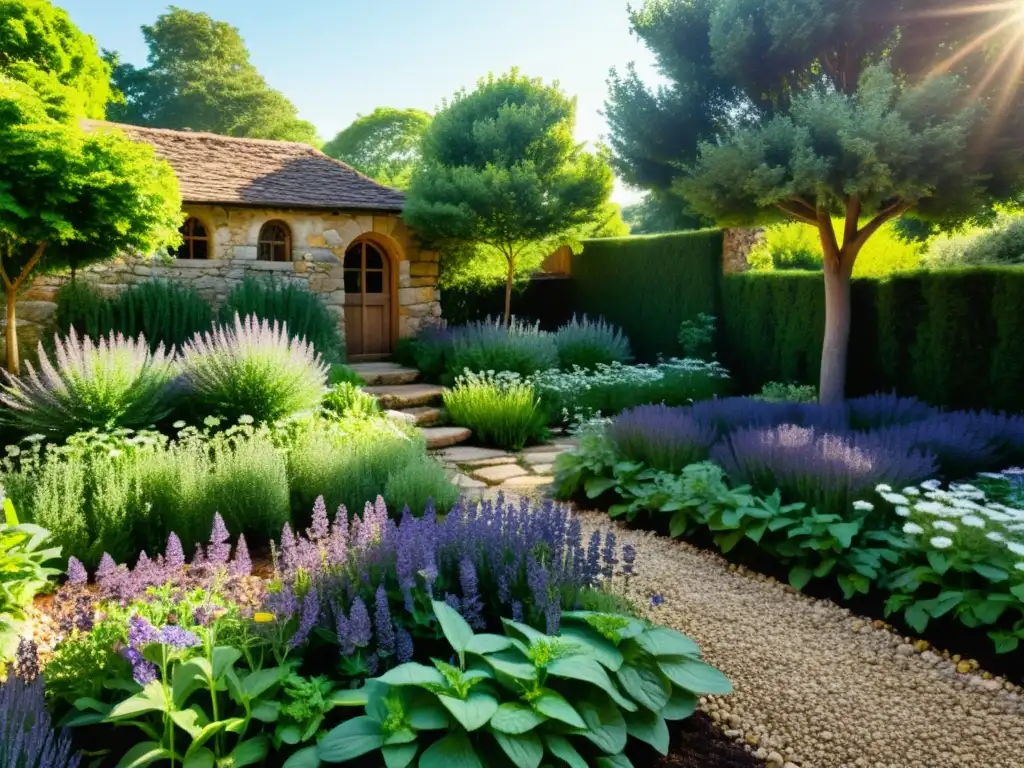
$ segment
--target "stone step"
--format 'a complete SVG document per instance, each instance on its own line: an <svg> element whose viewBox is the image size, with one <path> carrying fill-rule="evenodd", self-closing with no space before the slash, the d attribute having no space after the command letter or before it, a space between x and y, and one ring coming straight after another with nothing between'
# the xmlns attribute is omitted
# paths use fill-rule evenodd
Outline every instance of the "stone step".
<svg viewBox="0 0 1024 768"><path fill-rule="evenodd" d="M387 385L364 386L363 390L377 398L382 408L389 410L399 410L421 406L439 404L442 399L442 395L445 390L443 386L422 383Z"/></svg>
<svg viewBox="0 0 1024 768"><path fill-rule="evenodd" d="M431 406L419 406L400 410L387 410L384 415L395 421L410 424L414 426L429 426L434 424L442 417L442 410Z"/></svg>
<svg viewBox="0 0 1024 768"><path fill-rule="evenodd" d="M420 375L418 370L410 368L391 362L365 362L363 363L354 363L348 366L361 377L369 386L392 385L399 385L412 383L418 380Z"/></svg>
<svg viewBox="0 0 1024 768"><path fill-rule="evenodd" d="M463 427L427 427L419 429L426 439L427 449L437 449L452 446L467 441L472 435L471 430Z"/></svg>

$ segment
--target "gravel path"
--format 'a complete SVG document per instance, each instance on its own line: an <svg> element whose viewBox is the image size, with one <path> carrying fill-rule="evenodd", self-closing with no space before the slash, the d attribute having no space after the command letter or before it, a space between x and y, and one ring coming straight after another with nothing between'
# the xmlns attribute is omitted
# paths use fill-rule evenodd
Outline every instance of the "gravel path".
<svg viewBox="0 0 1024 768"><path fill-rule="evenodd" d="M664 595L664 604L650 610L650 618L686 633L699 643L707 659L722 669L733 682L736 691L728 697L708 697L701 706L732 737L745 743L769 765L806 768L940 768L944 766L975 766L987 768L1024 768L1024 691L996 678L978 673L959 674L956 663L928 650L920 654L910 638L901 637L830 602L810 599L769 578L734 567L717 555L649 533L621 529L619 540L632 539L637 549L637 574L626 589L637 604L649 606L651 594ZM585 526L609 526L607 515L581 512Z"/></svg>

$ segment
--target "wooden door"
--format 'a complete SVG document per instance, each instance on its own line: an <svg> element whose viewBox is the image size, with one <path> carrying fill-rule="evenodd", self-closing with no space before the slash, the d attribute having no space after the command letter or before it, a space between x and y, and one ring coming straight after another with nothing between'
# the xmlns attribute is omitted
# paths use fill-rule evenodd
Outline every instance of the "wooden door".
<svg viewBox="0 0 1024 768"><path fill-rule="evenodd" d="M344 261L346 343L349 358L387 356L391 351L391 277L389 261L381 250L370 242L363 241L353 245L347 250Z"/></svg>

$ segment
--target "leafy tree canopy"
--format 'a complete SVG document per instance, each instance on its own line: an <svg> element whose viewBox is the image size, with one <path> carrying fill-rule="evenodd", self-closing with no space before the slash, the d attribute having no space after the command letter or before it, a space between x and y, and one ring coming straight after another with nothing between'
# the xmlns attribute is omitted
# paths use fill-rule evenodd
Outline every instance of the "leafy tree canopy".
<svg viewBox="0 0 1024 768"><path fill-rule="evenodd" d="M318 144L313 124L298 118L295 106L280 92L269 86L250 61L249 52L237 28L204 14L173 7L152 25L141 28L149 48L148 67L140 68L121 62L116 53L106 53L113 70L113 86L124 95L124 103L111 106L111 119L132 124L171 129L189 129L233 136L282 140Z"/></svg>
<svg viewBox="0 0 1024 768"><path fill-rule="evenodd" d="M451 247L485 247L503 256L506 266L506 317L510 314L511 289L520 256L527 253L550 253L557 246L578 237L579 230L598 219L612 189L612 173L604 158L586 151L574 141L575 103L556 86L526 77L515 71L481 80L473 92L460 91L439 111L423 140L422 163L413 174L403 218L430 241Z"/></svg>
<svg viewBox="0 0 1024 768"><path fill-rule="evenodd" d="M420 158L420 143L431 122L431 115L420 110L379 107L368 115L360 116L350 125L323 146L323 152L348 164L380 183L402 189L407 188L411 180L412 173Z"/></svg>
<svg viewBox="0 0 1024 768"><path fill-rule="evenodd" d="M129 253L152 253L163 246L177 243L181 212L181 200L175 175L167 163L157 158L151 145L134 142L115 130L87 133L74 121L59 122L48 115L47 106L27 84L0 75L0 226L0 279L6 298L7 363L9 371L18 372L15 314L15 297L34 271L51 271Z"/></svg>
<svg viewBox="0 0 1024 768"><path fill-rule="evenodd" d="M84 118L103 119L105 107L111 96L109 84L110 69L99 55L95 41L74 26L65 11L55 7L47 0L0 0L0 74L30 85L44 101L51 116L61 119Z"/></svg>
<svg viewBox="0 0 1024 768"><path fill-rule="evenodd" d="M707 220L697 215L686 213L680 205L678 198L659 192L648 192L641 201L624 207L621 213L632 234L651 234L698 229L708 226Z"/></svg>
<svg viewBox="0 0 1024 768"><path fill-rule="evenodd" d="M987 214L999 200L1019 199L1024 185L1024 147L1018 138L1024 126L1024 18L1018 0L973 4L943 0L650 0L630 14L634 30L650 47L668 84L652 91L632 71L612 76L608 110L614 159L628 182L681 195L694 211L730 226L787 218L816 227L822 248L826 293L826 323L820 391L823 402L842 398L850 323L849 282L858 253L880 226L907 213L954 224ZM842 219L841 232L832 223L833 215Z"/></svg>

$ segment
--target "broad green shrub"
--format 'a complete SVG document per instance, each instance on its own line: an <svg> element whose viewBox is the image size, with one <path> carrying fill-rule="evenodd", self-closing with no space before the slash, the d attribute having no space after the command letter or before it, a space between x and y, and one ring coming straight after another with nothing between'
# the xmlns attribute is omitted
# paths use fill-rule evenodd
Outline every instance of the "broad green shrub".
<svg viewBox="0 0 1024 768"><path fill-rule="evenodd" d="M812 385L804 385L795 383L769 382L762 387L760 394L756 396L763 401L775 402L813 403L818 400L817 388Z"/></svg>
<svg viewBox="0 0 1024 768"><path fill-rule="evenodd" d="M261 320L286 326L291 337L305 339L327 362L338 362L344 359L345 352L338 327L338 321L318 296L291 283L281 284L249 277L229 293L219 312L220 321L228 325L236 314L242 317L255 316Z"/></svg>
<svg viewBox="0 0 1024 768"><path fill-rule="evenodd" d="M173 406L172 382L176 373L176 364L160 345L152 353L144 337L129 340L119 334L102 337L95 343L88 337L82 338L72 329L66 338L55 337L53 361L40 346L38 370L30 361L26 361L27 373L20 378L4 374L5 383L0 386L0 420L23 432L62 436L91 428L137 427L152 424L168 414Z"/></svg>
<svg viewBox="0 0 1024 768"><path fill-rule="evenodd" d="M356 385L347 382L343 382L334 385L327 390L322 403L322 408L339 416L346 416L365 417L379 414L381 409L376 398L362 390Z"/></svg>
<svg viewBox="0 0 1024 768"><path fill-rule="evenodd" d="M992 228L976 229L964 234L937 237L930 241L923 262L924 266L934 269L957 267L991 265L1024 265L1024 216L1001 216Z"/></svg>
<svg viewBox="0 0 1024 768"><path fill-rule="evenodd" d="M332 386L341 383L347 383L358 386L363 386L366 382L352 368L344 364L335 363L330 365L329 378L329 382Z"/></svg>
<svg viewBox="0 0 1024 768"><path fill-rule="evenodd" d="M488 372L480 374L467 373L456 380L455 386L444 393L444 404L452 423L472 429L476 442L510 450L519 450L529 443L538 442L546 436L547 419L533 385L513 374Z"/></svg>
<svg viewBox="0 0 1024 768"><path fill-rule="evenodd" d="M109 298L104 298L96 288L83 281L74 281L64 285L57 294L56 326L64 335L74 329L79 334L95 339L117 333L130 337L144 336L155 351L161 345L169 349L178 349L193 335L210 330L213 324L213 314L210 306L193 287L186 283L164 280L151 280L132 286Z"/></svg>
<svg viewBox="0 0 1024 768"><path fill-rule="evenodd" d="M245 414L259 421L271 421L303 411L313 410L320 404L324 391L328 369L309 342L290 336L288 327L275 321L258 320L253 314L243 319L236 315L233 324L196 337L186 344L181 359L183 378L189 396L198 408L236 420Z"/></svg>
<svg viewBox="0 0 1024 768"><path fill-rule="evenodd" d="M559 367L566 371L576 367L587 369L593 368L598 364L625 363L632 358L629 342L621 330L601 319L593 320L584 315L578 318L574 315L570 322L558 328L554 335L554 339L558 354Z"/></svg>
<svg viewBox="0 0 1024 768"><path fill-rule="evenodd" d="M714 343L717 322L715 316L700 311L693 319L684 320L680 325L677 339L685 357L700 359L710 359L714 357Z"/></svg>
<svg viewBox="0 0 1024 768"><path fill-rule="evenodd" d="M498 319L461 326L452 330L451 351L446 356L447 377L453 379L466 371L477 373L489 371L500 372L510 372L526 376L558 366L558 351L552 335L539 329L539 325L532 325L514 320L507 326Z"/></svg>
<svg viewBox="0 0 1024 768"><path fill-rule="evenodd" d="M450 482L442 465L428 456L423 456L403 467L397 469L390 474L384 487L383 496L392 514L400 514L406 506L413 515L422 515L430 499L438 512L446 512L455 504L459 497L459 490Z"/></svg>

